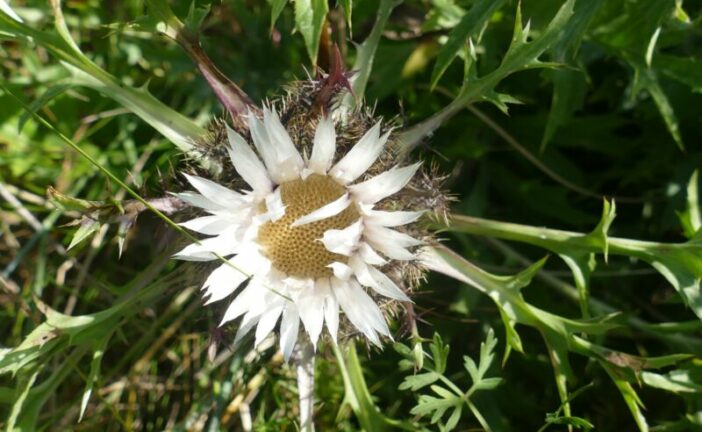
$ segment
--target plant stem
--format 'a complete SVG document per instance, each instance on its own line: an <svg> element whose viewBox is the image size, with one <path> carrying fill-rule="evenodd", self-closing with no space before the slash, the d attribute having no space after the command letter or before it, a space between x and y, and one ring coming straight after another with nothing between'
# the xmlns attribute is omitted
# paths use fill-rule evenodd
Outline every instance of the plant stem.
<svg viewBox="0 0 702 432"><path fill-rule="evenodd" d="M309 341L305 341L298 345L298 354L297 379L299 398L300 420L300 432L314 432L313 414L314 412L314 376L315 354L313 347Z"/></svg>

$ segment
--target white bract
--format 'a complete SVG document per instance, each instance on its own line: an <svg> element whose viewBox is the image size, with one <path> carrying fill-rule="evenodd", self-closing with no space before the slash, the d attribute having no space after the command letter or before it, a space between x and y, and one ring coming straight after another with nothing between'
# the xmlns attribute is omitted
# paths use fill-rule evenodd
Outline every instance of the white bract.
<svg viewBox="0 0 702 432"><path fill-rule="evenodd" d="M287 360L295 346L301 321L310 340L315 346L325 325L335 344L338 332L340 308L354 326L372 343L380 346L380 336L390 336L384 315L366 289L393 300L410 301L405 293L380 268L390 260L411 260L416 257L408 248L418 245L420 241L391 228L415 222L422 212L374 210L375 204L401 190L417 171L419 164L393 168L364 181L357 181L372 166L383 150L389 134L380 135L380 124L375 124L335 165L336 134L332 120L326 116L319 120L309 158L301 156L275 111L265 109L261 120L251 113L247 119L256 153L242 136L229 128L230 157L237 172L250 187L251 191L234 191L207 179L185 175L199 193L185 192L177 195L183 200L209 214L183 223L184 227L208 236L198 244L191 244L174 256L179 259L195 261L228 260L210 273L202 288L209 304L224 299L240 291L229 304L220 325L243 316L234 343L255 328L255 345L261 343L280 323L278 332L281 350Z"/></svg>

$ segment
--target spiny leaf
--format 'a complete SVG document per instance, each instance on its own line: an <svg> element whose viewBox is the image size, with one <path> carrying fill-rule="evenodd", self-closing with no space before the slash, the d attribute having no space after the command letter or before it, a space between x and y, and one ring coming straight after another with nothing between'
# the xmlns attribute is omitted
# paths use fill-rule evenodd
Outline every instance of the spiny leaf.
<svg viewBox="0 0 702 432"><path fill-rule="evenodd" d="M634 418L640 432L648 432L649 429L647 421L642 411L643 404L635 391L629 382L619 377L614 369L603 362L599 362L608 373L623 397L626 404Z"/></svg>
<svg viewBox="0 0 702 432"><path fill-rule="evenodd" d="M543 152L558 128L567 122L581 105L584 98L586 87L586 78L584 72L563 68L548 72L553 84L553 95L546 125L540 146L540 151ZM604 0L590 0L584 2L580 1L575 4L574 14L565 30L561 35L553 50L552 60L570 66L576 66L575 54L579 49L581 42L592 19L601 6Z"/></svg>
<svg viewBox="0 0 702 432"><path fill-rule="evenodd" d="M468 13L463 16L458 24L449 34L448 39L439 52L432 72L431 81L431 88L434 88L461 49L467 42L469 38L477 40L479 35L488 22L493 13L502 6L505 0L480 0L473 5Z"/></svg>

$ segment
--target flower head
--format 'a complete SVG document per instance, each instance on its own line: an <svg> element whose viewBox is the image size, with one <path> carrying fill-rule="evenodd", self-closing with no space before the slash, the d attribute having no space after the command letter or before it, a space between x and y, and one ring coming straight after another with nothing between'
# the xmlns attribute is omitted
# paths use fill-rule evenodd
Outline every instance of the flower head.
<svg viewBox="0 0 702 432"><path fill-rule="evenodd" d="M255 328L256 346L279 325L280 348L288 359L297 341L301 320L307 337L315 346L325 326L336 343L341 310L349 323L373 343L380 346L382 336L391 336L384 315L374 298L409 301L407 294L383 269L392 269L392 262L410 262L416 259L412 249L422 241L400 230L420 217L424 210L408 210L406 200L391 205L387 203L411 181L421 164L395 165L383 170L378 161L385 152L390 132L381 133L380 121L367 129L345 153L340 151L334 122L330 116L320 116L307 145L294 141L275 110L264 109L261 117L249 112L247 125L253 147L241 133L227 127L228 151L233 167L245 184L237 190L197 176L185 175L196 191L177 194L183 200L208 214L183 223L183 227L211 237L186 247L174 256L180 259L197 261L226 260L209 274L203 286L208 304L234 296L222 319L223 324L242 317L235 342ZM292 133L300 141L305 141L304 133Z"/></svg>

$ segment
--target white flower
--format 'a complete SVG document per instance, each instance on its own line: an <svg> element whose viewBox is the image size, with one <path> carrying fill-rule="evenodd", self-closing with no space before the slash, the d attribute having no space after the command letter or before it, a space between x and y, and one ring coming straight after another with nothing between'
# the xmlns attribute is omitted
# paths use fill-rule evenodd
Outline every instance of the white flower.
<svg viewBox="0 0 702 432"><path fill-rule="evenodd" d="M275 111L265 109L262 121L251 113L247 119L253 142L260 159L242 136L228 128L230 156L236 170L252 190L237 192L201 177L185 176L199 193L188 192L177 194L181 199L206 211L208 215L184 222L183 227L210 236L197 244L191 244L174 256L178 259L204 261L226 258L227 262L212 271L202 287L209 303L225 299L240 290L228 307L220 325L243 316L234 343L254 328L256 346L273 331L279 321L280 348L287 360L296 345L300 320L312 344L316 345L324 325L336 343L341 308L350 322L372 343L380 345L380 336L390 336L383 313L366 289L395 300L410 301L404 292L386 275L378 269L390 260L412 260L416 257L408 248L418 245L420 241L391 228L414 222L423 212L374 210L377 203L401 190L417 171L419 164L393 168L364 181L358 181L382 152L389 133L380 136L380 123L373 126L335 165L336 133L331 118L322 118L316 128L311 155L303 159Z"/></svg>

